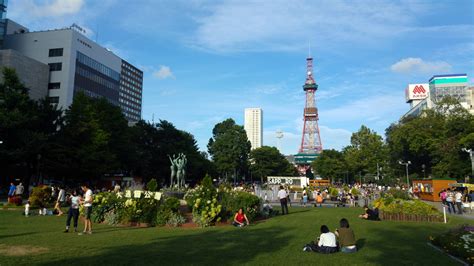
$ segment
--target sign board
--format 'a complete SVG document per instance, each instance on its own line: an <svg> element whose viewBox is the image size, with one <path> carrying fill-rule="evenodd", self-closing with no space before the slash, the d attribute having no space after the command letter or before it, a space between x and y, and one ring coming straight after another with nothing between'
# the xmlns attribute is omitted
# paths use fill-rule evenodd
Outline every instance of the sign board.
<svg viewBox="0 0 474 266"><path fill-rule="evenodd" d="M406 101L408 102L414 100L422 100L428 97L429 95L429 84L409 84L405 91L406 97Z"/></svg>
<svg viewBox="0 0 474 266"><path fill-rule="evenodd" d="M308 180L310 180L306 177L295 177L277 176L267 176L268 184L273 185L283 185L304 187L308 186Z"/></svg>
<svg viewBox="0 0 474 266"><path fill-rule="evenodd" d="M316 154L311 154L299 153L295 155L294 154L294 159L296 164L310 164L315 160L318 155Z"/></svg>

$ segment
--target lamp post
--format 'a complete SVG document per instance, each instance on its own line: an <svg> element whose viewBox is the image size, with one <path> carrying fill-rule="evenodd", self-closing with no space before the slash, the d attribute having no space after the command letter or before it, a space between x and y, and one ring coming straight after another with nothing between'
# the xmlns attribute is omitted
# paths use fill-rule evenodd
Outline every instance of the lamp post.
<svg viewBox="0 0 474 266"><path fill-rule="evenodd" d="M469 153L471 161L471 173L474 177L474 150L472 149L470 149L462 148L462 151L464 151L468 153Z"/></svg>
<svg viewBox="0 0 474 266"><path fill-rule="evenodd" d="M426 165L424 164L421 165L423 174L423 179L425 179L426 178L425 173L425 171Z"/></svg>
<svg viewBox="0 0 474 266"><path fill-rule="evenodd" d="M397 162L401 165L405 165L406 169L406 175L408 188L410 186L409 181L409 176L408 167L411 163L411 161L403 162L405 161L400 160Z"/></svg>

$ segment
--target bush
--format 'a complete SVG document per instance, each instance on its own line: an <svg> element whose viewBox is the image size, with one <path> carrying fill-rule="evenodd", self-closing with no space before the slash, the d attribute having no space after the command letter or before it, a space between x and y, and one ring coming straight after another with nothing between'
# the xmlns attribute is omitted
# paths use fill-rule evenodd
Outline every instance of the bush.
<svg viewBox="0 0 474 266"><path fill-rule="evenodd" d="M22 197L20 196L12 196L14 197L9 197L8 200L8 204L15 205L13 206L18 206L22 205Z"/></svg>
<svg viewBox="0 0 474 266"><path fill-rule="evenodd" d="M241 208L243 208L244 212L249 220L253 220L260 215L260 211L262 202L260 198L254 195L247 192L239 191L219 191L219 200L222 205L223 210L221 216L225 220L233 217L236 212Z"/></svg>
<svg viewBox="0 0 474 266"><path fill-rule="evenodd" d="M419 200L409 200L395 199L390 196L384 196L384 197L375 201L373 205L378 206L379 210L385 213L390 214L418 215L422 216L426 216L441 217L442 215L436 208L431 205L426 203Z"/></svg>
<svg viewBox="0 0 474 266"><path fill-rule="evenodd" d="M170 198L166 198L160 206L156 214L156 225L161 226L163 226L167 224L176 224L177 219L178 221L177 215L183 217L179 214L180 202L177 198L171 197Z"/></svg>
<svg viewBox="0 0 474 266"><path fill-rule="evenodd" d="M29 198L30 203L32 207L42 208L46 207L50 204L52 203L51 192L52 192L50 187L44 186L39 186L41 187L37 187L33 188L32 192Z"/></svg>
<svg viewBox="0 0 474 266"><path fill-rule="evenodd" d="M361 194L359 190L358 189L354 187L354 188L351 189L350 193L354 196L359 196Z"/></svg>
<svg viewBox="0 0 474 266"><path fill-rule="evenodd" d="M411 198L407 191L396 189L391 189L381 195L385 197L390 197L390 196L395 199L410 200Z"/></svg>
<svg viewBox="0 0 474 266"><path fill-rule="evenodd" d="M147 188L148 190L153 192L157 191L158 185L157 181L155 180L157 179L151 179L147 184Z"/></svg>
<svg viewBox="0 0 474 266"><path fill-rule="evenodd" d="M173 227L177 227L180 226L185 223L185 219L181 214L177 213L171 213L169 216L167 222L166 220L166 224Z"/></svg>
<svg viewBox="0 0 474 266"><path fill-rule="evenodd" d="M221 220L219 216L223 207L217 202L217 190L213 185L210 177L206 175L206 176L203 180L201 185L195 188L190 190L186 193L185 198L187 202L192 208L193 217L193 221L202 227L205 227L213 225Z"/></svg>

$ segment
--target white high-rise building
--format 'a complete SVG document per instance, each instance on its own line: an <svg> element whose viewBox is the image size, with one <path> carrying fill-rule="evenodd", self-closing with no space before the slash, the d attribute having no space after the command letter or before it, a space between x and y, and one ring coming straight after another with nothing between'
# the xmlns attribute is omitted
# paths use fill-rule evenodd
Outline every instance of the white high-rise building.
<svg viewBox="0 0 474 266"><path fill-rule="evenodd" d="M263 143L263 112L261 108L246 108L245 111L244 128L246 132L248 138L251 143L251 148L252 150L257 148L262 147Z"/></svg>
<svg viewBox="0 0 474 266"><path fill-rule="evenodd" d="M71 106L75 93L82 92L91 97L105 98L114 105L119 106L129 122L135 122L141 120L143 72L107 49L94 42L83 34L83 29L76 25L64 29L30 32L26 29L22 29L19 24L8 23L7 28L7 33L11 33L4 36L3 49L13 49L25 56L45 64L49 65L49 81L47 89L50 102L56 104L64 110Z"/></svg>

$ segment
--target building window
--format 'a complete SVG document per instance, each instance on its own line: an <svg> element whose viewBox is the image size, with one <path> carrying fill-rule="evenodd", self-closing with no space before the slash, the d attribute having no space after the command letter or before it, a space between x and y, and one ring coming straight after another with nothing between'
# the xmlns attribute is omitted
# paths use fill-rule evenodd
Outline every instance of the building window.
<svg viewBox="0 0 474 266"><path fill-rule="evenodd" d="M59 102L59 97L55 96L57 97L49 97L49 100L51 104L58 104Z"/></svg>
<svg viewBox="0 0 474 266"><path fill-rule="evenodd" d="M48 64L50 68L50 71L61 71L62 69L62 63L51 63L49 64Z"/></svg>
<svg viewBox="0 0 474 266"><path fill-rule="evenodd" d="M53 82L55 83L50 83L48 84L48 88L49 90L60 89L60 82Z"/></svg>
<svg viewBox="0 0 474 266"><path fill-rule="evenodd" d="M49 49L49 57L58 57L63 56L63 48L57 48L53 49Z"/></svg>

